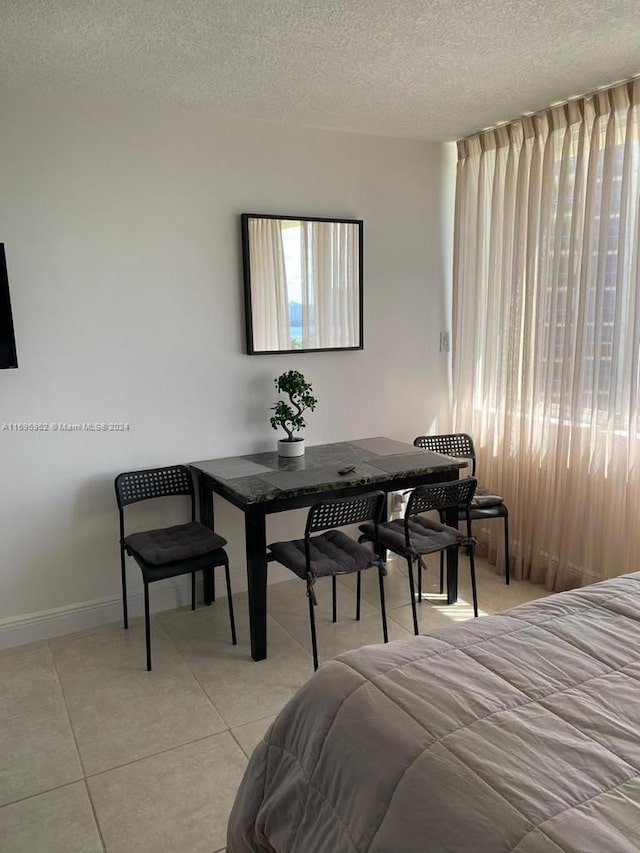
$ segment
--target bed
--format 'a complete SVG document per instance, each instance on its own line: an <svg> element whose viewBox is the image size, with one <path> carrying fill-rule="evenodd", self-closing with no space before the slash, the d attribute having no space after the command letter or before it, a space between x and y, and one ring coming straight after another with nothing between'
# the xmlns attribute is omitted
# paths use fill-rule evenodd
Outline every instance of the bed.
<svg viewBox="0 0 640 853"><path fill-rule="evenodd" d="M553 853L560 851L619 853L640 850L640 572L519 606L505 613L467 622L407 641L364 647L325 663L280 713L251 758L232 811L228 829L228 853L414 853L418 851Z"/></svg>

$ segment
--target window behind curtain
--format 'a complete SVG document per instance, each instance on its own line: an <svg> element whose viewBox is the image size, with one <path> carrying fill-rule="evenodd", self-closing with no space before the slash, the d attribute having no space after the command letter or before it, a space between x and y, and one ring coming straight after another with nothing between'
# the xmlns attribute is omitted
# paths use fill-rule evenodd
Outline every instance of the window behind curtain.
<svg viewBox="0 0 640 853"><path fill-rule="evenodd" d="M454 271L454 421L457 429L473 433L478 448L480 477L510 502L516 572L560 589L619 573L635 565L640 548L640 495L638 397L640 370L640 306L638 260L640 237L640 81L633 81L459 142ZM498 548L489 527L483 536L491 553Z"/></svg>

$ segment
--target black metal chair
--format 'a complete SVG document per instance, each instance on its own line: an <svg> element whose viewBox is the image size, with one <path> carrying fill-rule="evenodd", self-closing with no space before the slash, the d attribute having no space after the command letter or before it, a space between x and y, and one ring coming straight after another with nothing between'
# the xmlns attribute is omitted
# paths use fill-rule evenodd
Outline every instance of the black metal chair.
<svg viewBox="0 0 640 853"><path fill-rule="evenodd" d="M486 488L478 487L471 505L470 512L470 520L504 518L504 548L505 570L505 584L510 585L509 545L508 522L508 510L501 496L490 493ZM413 444L424 449L454 457L471 460L471 476L476 476L476 455L472 438L468 434L462 433L416 437ZM443 582L444 566L441 558L440 592L443 592Z"/></svg>
<svg viewBox="0 0 640 853"><path fill-rule="evenodd" d="M172 466L120 473L114 482L119 514L121 567L124 629L128 629L128 619L125 553L135 559L143 574L147 671L151 670L150 624L149 611L149 584L155 581L190 573L192 577L191 592L191 608L195 610L195 577L198 570L213 572L216 566L224 566L225 570L232 643L237 644L228 558L224 548L226 540L207 527L195 521L195 496L191 473L185 465ZM185 524L133 533L125 537L124 522L124 508L129 505L151 499L182 495L191 498L191 521Z"/></svg>
<svg viewBox="0 0 640 853"><path fill-rule="evenodd" d="M386 573L383 560L376 554L336 528L370 521L374 546L377 542L377 529L387 497L381 490L359 496L322 502L311 507L307 517L304 539L274 543L268 546L269 560L275 560L288 568L307 583L307 588L314 669L318 669L318 656L314 608L317 604L314 588L317 578L331 576L333 597L332 620L335 624L337 617L337 591L336 576L356 572L374 566L378 568L381 611L384 643L388 642L388 638L383 577ZM326 530L319 535L311 535Z"/></svg>
<svg viewBox="0 0 640 853"><path fill-rule="evenodd" d="M419 634L413 567L414 560L418 563L418 596L422 602L422 571L425 567L422 556L472 544L469 509L478 482L473 476L462 480L416 487L409 495L404 517L379 524L376 532L379 545L407 559L414 632L415 636ZM456 507L467 522L467 536L451 527L423 516L424 512L435 511L442 513ZM478 615L477 593L473 549L469 552L474 618ZM370 523L359 526L362 533L359 542L373 539L374 531Z"/></svg>

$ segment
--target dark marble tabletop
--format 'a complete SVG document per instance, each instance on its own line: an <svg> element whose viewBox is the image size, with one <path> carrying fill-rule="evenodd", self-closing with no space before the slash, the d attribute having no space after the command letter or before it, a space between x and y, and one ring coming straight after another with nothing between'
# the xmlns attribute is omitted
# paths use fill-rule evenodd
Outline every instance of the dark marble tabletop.
<svg viewBox="0 0 640 853"><path fill-rule="evenodd" d="M383 437L375 437L323 445L308 446L302 458L280 458L276 451L242 456L192 462L191 467L220 483L242 503L251 504L304 494L321 493L339 488L381 483L416 475L459 469L467 465L466 461L423 450L414 446ZM338 469L354 464L355 470L347 475L339 475Z"/></svg>

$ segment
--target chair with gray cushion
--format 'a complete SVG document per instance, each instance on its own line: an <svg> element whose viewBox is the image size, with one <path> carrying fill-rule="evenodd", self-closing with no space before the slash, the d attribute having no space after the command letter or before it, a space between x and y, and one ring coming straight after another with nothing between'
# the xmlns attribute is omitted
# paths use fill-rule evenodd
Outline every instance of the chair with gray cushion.
<svg viewBox="0 0 640 853"><path fill-rule="evenodd" d="M151 670L150 624L149 609L149 583L185 574L191 574L191 608L195 609L195 579L197 571L212 572L216 566L224 566L225 570L232 643L236 645L236 636L228 558L224 548L226 540L207 527L195 521L195 496L191 473L185 465L172 466L121 473L115 479L115 490L119 514L121 568L124 628L128 629L128 619L125 553L135 559L143 574L147 671ZM191 522L164 528L142 531L125 536L124 521L124 507L151 499L183 495L191 498Z"/></svg>
<svg viewBox="0 0 640 853"><path fill-rule="evenodd" d="M508 519L508 511L502 496L494 494L485 488L478 487L471 505L470 512L470 520L504 518L504 548L505 570L505 583L509 585L510 579ZM476 455L472 438L468 434L462 433L416 437L413 444L424 449L454 457L471 460L471 475L476 477ZM441 593L443 589L443 564L441 560L441 575L440 579Z"/></svg>
<svg viewBox="0 0 640 853"><path fill-rule="evenodd" d="M376 532L370 522L360 526L361 542L371 540L376 533L379 546L403 557L407 560L414 632L417 636L419 631L413 570L413 564L417 561L419 578L425 566L423 557L431 553L444 552L451 548L470 545L472 541L470 529L469 509L477 484L475 477L460 480L416 487L409 495L404 517L379 524ZM441 513L456 507L468 523L466 536L455 528L421 515L430 511ZM477 593L473 549L469 548L469 553L474 617L478 615ZM421 600L421 582L419 595Z"/></svg>
<svg viewBox="0 0 640 853"><path fill-rule="evenodd" d="M369 521L371 528L371 541L377 545L377 530L386 499L384 492L378 491L358 496L328 501L314 505L309 510L303 539L274 543L268 546L268 559L278 561L307 583L307 590L314 668L318 669L318 656L314 608L317 604L314 586L318 578L331 576L333 601L332 621L336 623L337 615L336 593L337 589L336 576L357 572L374 566L378 568L380 599L384 643L388 640L383 577L386 573L383 561L377 554L360 544L337 528Z"/></svg>

